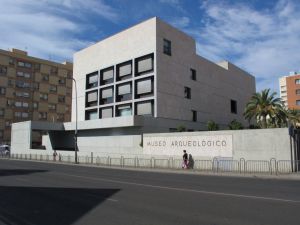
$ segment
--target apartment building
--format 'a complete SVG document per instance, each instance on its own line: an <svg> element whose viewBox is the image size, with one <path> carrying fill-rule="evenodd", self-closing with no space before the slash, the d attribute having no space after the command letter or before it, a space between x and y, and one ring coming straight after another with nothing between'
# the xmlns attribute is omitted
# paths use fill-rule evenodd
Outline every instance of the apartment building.
<svg viewBox="0 0 300 225"><path fill-rule="evenodd" d="M196 43L194 39L183 32L155 17L143 22L79 51L74 54L74 77L77 83L77 98L75 98L75 88L73 90L71 122L56 125L52 124L31 123L31 129L44 127L49 134L44 143L47 149L74 149L74 129L78 127L78 146L79 152L122 152L138 154L143 153L141 136L145 133L168 132L176 131L178 127L183 127L188 131L207 130L207 120L212 120L219 124L220 128L227 129L228 124L235 119L247 126L248 124L243 115L245 105L256 90L254 77L231 63L226 61L214 63L198 55L196 51ZM27 145L30 149L30 143L15 143L15 147ZM27 124L20 124L15 127L20 129ZM28 131L24 127L24 135ZM20 132L16 130L16 136Z"/></svg>
<svg viewBox="0 0 300 225"><path fill-rule="evenodd" d="M72 73L73 64L66 62L62 64L29 56L27 52L16 49L10 51L0 50L0 143L10 143L11 137L11 124L16 122L32 120L37 121L65 122L70 121L71 115ZM39 139L37 133L34 138Z"/></svg>
<svg viewBox="0 0 300 225"><path fill-rule="evenodd" d="M284 76L280 78L279 79L280 97L285 107L291 109L295 109L300 110L300 72L290 72L289 76Z"/></svg>

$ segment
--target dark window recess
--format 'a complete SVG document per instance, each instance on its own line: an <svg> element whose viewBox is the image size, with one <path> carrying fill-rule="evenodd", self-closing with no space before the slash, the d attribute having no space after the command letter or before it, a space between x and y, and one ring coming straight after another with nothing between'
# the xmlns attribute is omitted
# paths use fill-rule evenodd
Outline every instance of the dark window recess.
<svg viewBox="0 0 300 225"><path fill-rule="evenodd" d="M140 98L153 96L154 90L154 77L149 78L148 76L147 78L138 80L136 80L135 85L135 97L136 99Z"/></svg>
<svg viewBox="0 0 300 225"><path fill-rule="evenodd" d="M101 89L100 94L100 105L112 103L114 102L113 95L113 87L107 87L109 88L105 88Z"/></svg>
<svg viewBox="0 0 300 225"><path fill-rule="evenodd" d="M85 120L89 120L98 119L98 114L96 109L94 110L89 110L85 112Z"/></svg>
<svg viewBox="0 0 300 225"><path fill-rule="evenodd" d="M197 120L197 111L193 110L192 111L192 121L196 122Z"/></svg>
<svg viewBox="0 0 300 225"><path fill-rule="evenodd" d="M118 66L116 66L116 70L117 74L116 75L117 81L128 79L132 77L132 62L131 60L126 62L116 65Z"/></svg>
<svg viewBox="0 0 300 225"><path fill-rule="evenodd" d="M188 99L191 99L191 88L187 87L184 87L184 97Z"/></svg>
<svg viewBox="0 0 300 225"><path fill-rule="evenodd" d="M300 95L300 89L296 89L296 95Z"/></svg>
<svg viewBox="0 0 300 225"><path fill-rule="evenodd" d="M106 68L101 70L100 73L100 85L105 85L111 83L113 83L114 79L114 67L112 66L113 67Z"/></svg>
<svg viewBox="0 0 300 225"><path fill-rule="evenodd" d="M139 102L135 103L135 115L152 116L153 116L154 112L154 102L152 101L145 101L143 102Z"/></svg>
<svg viewBox="0 0 300 225"><path fill-rule="evenodd" d="M231 100L231 113L237 114L237 101L233 100Z"/></svg>
<svg viewBox="0 0 300 225"><path fill-rule="evenodd" d="M86 107L96 106L97 105L98 97L98 93L97 91L94 91L86 93Z"/></svg>
<svg viewBox="0 0 300 225"><path fill-rule="evenodd" d="M131 83L124 83L126 84L118 85L117 88L117 93L116 100L117 102L131 100L132 98L132 88Z"/></svg>
<svg viewBox="0 0 300 225"><path fill-rule="evenodd" d="M190 70L191 72L191 78L192 80L196 81L196 70L192 69Z"/></svg>
<svg viewBox="0 0 300 225"><path fill-rule="evenodd" d="M112 118L113 116L113 107L106 107L104 108L100 108L99 114L99 118Z"/></svg>
<svg viewBox="0 0 300 225"><path fill-rule="evenodd" d="M0 66L0 75L6 75L7 73L7 67L3 66Z"/></svg>
<svg viewBox="0 0 300 225"><path fill-rule="evenodd" d="M144 74L149 73L154 71L154 55L152 52L151 54L140 57L135 59L135 75L138 76Z"/></svg>
<svg viewBox="0 0 300 225"><path fill-rule="evenodd" d="M164 39L163 42L163 53L169 55L170 57L172 53L171 50L171 41L170 41L166 39Z"/></svg>
<svg viewBox="0 0 300 225"><path fill-rule="evenodd" d="M128 116L132 115L132 108L131 104L127 104L123 105L118 105L116 108L116 115L117 117L122 116Z"/></svg>
<svg viewBox="0 0 300 225"><path fill-rule="evenodd" d="M98 72L95 72L91 73L87 75L86 76L86 89L93 88L93 87L97 87L98 85Z"/></svg>

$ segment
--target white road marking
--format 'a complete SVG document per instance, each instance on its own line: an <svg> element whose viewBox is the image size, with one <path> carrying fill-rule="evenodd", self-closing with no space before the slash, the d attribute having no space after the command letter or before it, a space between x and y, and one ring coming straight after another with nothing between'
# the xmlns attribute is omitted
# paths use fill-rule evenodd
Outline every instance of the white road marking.
<svg viewBox="0 0 300 225"><path fill-rule="evenodd" d="M124 184L139 186L154 188L160 189L177 191L192 192L196 193L214 195L225 196L241 198L255 199L260 200L265 200L282 202L293 203L300 203L300 200L295 200L279 198L267 197L251 195L247 195L230 193L218 192L201 190L189 189L184 188L180 188L164 186L145 184L116 180L102 178L98 178L85 176L73 175L65 173L59 173L64 175L74 177L88 179L100 181L104 181L108 182Z"/></svg>

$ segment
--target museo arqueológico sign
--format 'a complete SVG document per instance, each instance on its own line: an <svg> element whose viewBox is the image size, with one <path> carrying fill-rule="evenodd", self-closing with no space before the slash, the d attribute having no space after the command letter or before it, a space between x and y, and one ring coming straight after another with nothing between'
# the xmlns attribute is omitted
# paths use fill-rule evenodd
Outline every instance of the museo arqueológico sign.
<svg viewBox="0 0 300 225"><path fill-rule="evenodd" d="M162 155L182 155L182 151L185 149L189 153L194 156L213 157L232 157L232 149L233 151L232 142L232 135L216 135L206 136L199 135L195 136L143 136L143 150L145 154Z"/></svg>

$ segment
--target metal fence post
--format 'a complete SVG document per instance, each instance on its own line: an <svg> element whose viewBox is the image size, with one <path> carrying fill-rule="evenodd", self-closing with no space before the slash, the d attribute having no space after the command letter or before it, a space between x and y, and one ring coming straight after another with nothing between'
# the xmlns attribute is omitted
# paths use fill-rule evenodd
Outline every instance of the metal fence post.
<svg viewBox="0 0 300 225"><path fill-rule="evenodd" d="M92 165L94 160L93 159L93 152L91 152L91 163Z"/></svg>

